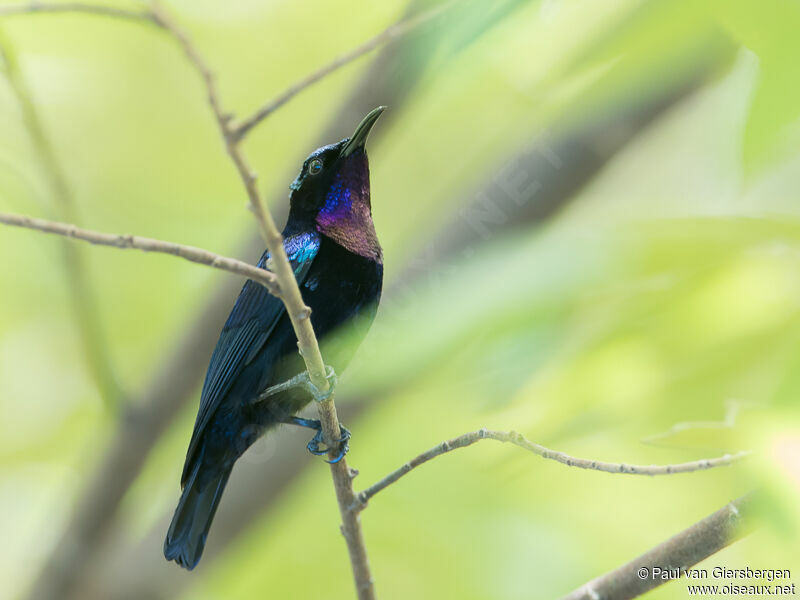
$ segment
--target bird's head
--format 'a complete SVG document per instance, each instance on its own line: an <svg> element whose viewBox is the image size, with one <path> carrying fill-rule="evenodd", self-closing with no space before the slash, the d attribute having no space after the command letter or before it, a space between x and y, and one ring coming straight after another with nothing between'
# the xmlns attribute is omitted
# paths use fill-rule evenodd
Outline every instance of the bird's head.
<svg viewBox="0 0 800 600"><path fill-rule="evenodd" d="M304 162L300 173L291 185L290 210L290 221L312 225L320 233L328 237L351 252L382 263L382 252L376 236L371 214L369 166L365 144L370 131L385 108L380 106L369 113L358 126L352 136L334 144L322 147L312 152Z"/></svg>

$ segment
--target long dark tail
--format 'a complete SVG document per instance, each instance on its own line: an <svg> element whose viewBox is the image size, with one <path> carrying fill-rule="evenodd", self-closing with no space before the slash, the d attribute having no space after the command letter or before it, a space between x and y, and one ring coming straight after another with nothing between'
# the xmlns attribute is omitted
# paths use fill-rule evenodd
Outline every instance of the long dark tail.
<svg viewBox="0 0 800 600"><path fill-rule="evenodd" d="M198 477L202 465L199 460L185 485L166 537L164 545L164 554L167 560L173 560L181 566L189 570L193 569L201 558L210 526L231 471L228 469L213 477Z"/></svg>

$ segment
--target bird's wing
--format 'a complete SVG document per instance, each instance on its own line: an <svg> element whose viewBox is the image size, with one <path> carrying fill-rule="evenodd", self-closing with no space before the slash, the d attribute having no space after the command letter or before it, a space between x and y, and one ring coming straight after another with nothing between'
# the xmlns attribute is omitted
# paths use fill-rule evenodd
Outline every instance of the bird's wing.
<svg viewBox="0 0 800 600"><path fill-rule="evenodd" d="M202 391L200 405L192 437L187 454L182 481L186 477L203 433L233 383L244 367L252 361L267 342L276 324L285 311L282 301L268 293L262 285L249 280L245 284L224 326L210 361ZM284 239L284 246L299 285L303 283L320 247L320 236L316 233L302 233ZM264 269L270 255L266 251L257 266Z"/></svg>

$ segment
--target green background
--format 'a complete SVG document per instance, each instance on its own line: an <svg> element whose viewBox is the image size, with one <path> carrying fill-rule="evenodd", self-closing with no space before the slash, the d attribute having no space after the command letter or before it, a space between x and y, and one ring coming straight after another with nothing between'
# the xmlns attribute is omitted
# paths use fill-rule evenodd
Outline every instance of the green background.
<svg viewBox="0 0 800 600"><path fill-rule="evenodd" d="M438 459L375 497L362 518L379 598L555 598L624 563L751 489L765 490L760 530L700 565L800 570L797 536L800 495L800 94L800 4L793 0L719 1L550 0L506 3L503 11L488 0L453 9L403 60L426 66L407 98L387 110L370 145L374 220L386 254L387 299L367 340L338 388L339 405L359 404L348 461L360 471L355 487L364 488L424 449L478 427L520 431L530 439L576 456L636 464L684 462L750 448L757 457L732 468L655 478L578 471L489 440ZM78 224L101 231L133 233L193 245L254 261L241 247L256 232L241 184L225 153L199 79L174 43L153 27L86 15L38 15L0 18L4 43L13 50L72 192ZM115 437L121 410L105 403L88 366L70 303L60 241L34 232L1 228L0 244L0 597L22 597L64 529L76 500ZM150 455L92 561L86 598L352 598L352 584L328 468L304 455L305 431L259 441L234 472L219 512L233 514L251 483L280 469L275 447L287 447L298 475L264 501L255 518L223 548L212 526L206 558L191 575L162 560L160 543L179 493L179 476L199 396L199 379L191 398ZM225 106L242 117L306 74L379 32L404 14L404 2L339 2L179 0L167 4L216 72ZM160 255L81 247L111 366L130 403L210 293L231 276ZM358 60L306 91L254 130L243 146L264 190L284 189L276 205L285 205L290 181L349 92L368 72L371 57ZM0 210L51 218L61 215L11 89L0 76ZM579 188L562 195L557 212L539 220L521 218L514 191L528 190L527 207L540 201L534 186L554 179ZM588 178L568 138L606 159ZM649 598L685 598L684 581L651 591ZM669 98L647 123L633 117L657 98ZM519 166L522 154L539 170Z"/></svg>

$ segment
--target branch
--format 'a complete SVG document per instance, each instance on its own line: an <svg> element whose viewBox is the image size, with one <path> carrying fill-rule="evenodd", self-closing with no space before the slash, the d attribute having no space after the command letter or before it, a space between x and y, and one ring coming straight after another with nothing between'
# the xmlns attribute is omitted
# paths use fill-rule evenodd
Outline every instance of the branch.
<svg viewBox="0 0 800 600"><path fill-rule="evenodd" d="M150 238L130 235L110 234L79 228L74 225L8 213L0 212L0 223L7 225L29 229L85 241L93 244L113 247L121 249L137 249L142 251L169 254L193 262L239 275L260 283L273 295L280 296L280 289L275 275L268 271L238 260L222 256L203 249Z"/></svg>
<svg viewBox="0 0 800 600"><path fill-rule="evenodd" d="M452 7L456 0L452 0L423 12L410 18L399 21L350 51L337 57L332 61L318 70L299 80L273 99L265 104L249 117L233 126L231 133L235 141L240 140L247 135L250 130L305 89L349 63L379 47L401 37L433 19Z"/></svg>
<svg viewBox="0 0 800 600"><path fill-rule="evenodd" d="M640 556L615 570L591 581L565 596L560 600L627 600L638 596L668 581L657 575L668 570L683 573L689 568L749 533L750 522L754 508L752 493L731 502L719 510Z"/></svg>
<svg viewBox="0 0 800 600"><path fill-rule="evenodd" d="M691 421L675 423L666 431L654 434L642 439L642 443L654 446L675 447L675 445L661 440L667 440L684 432L689 431L707 429L733 429L736 425L736 421L740 411L747 403L733 399L725 401L725 411L722 420L712 421Z"/></svg>
<svg viewBox="0 0 800 600"><path fill-rule="evenodd" d="M28 2L30 3L0 7L0 17L30 14L77 13L83 13L137 21L153 22L152 15L149 11L135 11L106 6L78 2L64 3Z"/></svg>
<svg viewBox="0 0 800 600"><path fill-rule="evenodd" d="M715 458L668 465L633 465L621 463L612 463L573 457L562 452L554 451L527 439L519 433L514 431L508 432L480 429L442 443L417 456L373 485L357 494L357 498L360 503L359 511L364 509L369 499L416 468L432 459L459 448L463 448L485 439L490 439L516 445L545 459L552 460L568 466L611 473L655 476L690 472L730 465L749 456L750 452L744 451Z"/></svg>

